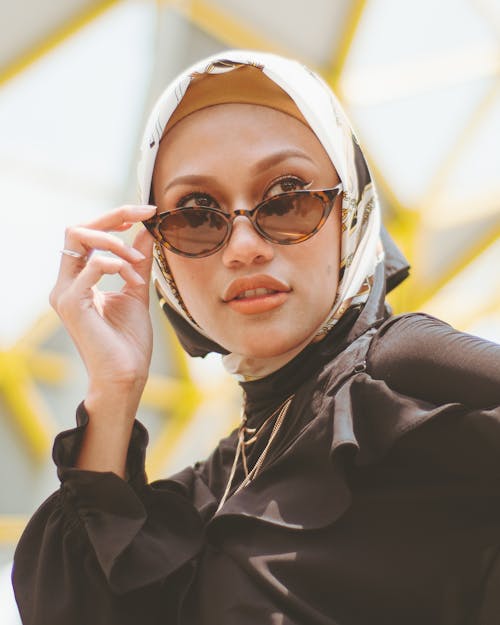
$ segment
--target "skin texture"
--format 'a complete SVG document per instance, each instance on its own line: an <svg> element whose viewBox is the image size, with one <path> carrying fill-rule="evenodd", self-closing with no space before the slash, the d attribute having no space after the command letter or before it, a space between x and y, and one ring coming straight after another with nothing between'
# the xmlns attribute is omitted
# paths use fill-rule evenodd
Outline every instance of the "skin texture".
<svg viewBox="0 0 500 625"><path fill-rule="evenodd" d="M89 261L62 255L58 278L50 296L50 302L62 321L79 351L88 373L88 387L85 403L89 418L77 463L78 468L97 471L112 471L123 478L130 436L138 404L148 375L152 344L152 331L149 313L149 283L152 261L152 238L142 226L131 247L111 232L122 232L154 213L155 206L122 206L108 212L89 223L67 227L63 247L85 255L91 254ZM120 291L102 291L97 287L101 276L119 273L124 282ZM99 254L99 250L111 252L112 256Z"/></svg>
<svg viewBox="0 0 500 625"><path fill-rule="evenodd" d="M337 185L338 176L317 138L305 125L283 113L253 105L219 105L193 114L175 125L161 143L154 176L154 191L158 206L121 206L88 223L67 227L64 247L90 258L61 257L60 272L49 300L77 346L88 373L89 382L85 405L89 417L76 467L93 471L111 471L124 478L126 457L135 415L148 376L152 344L152 332L149 311L149 284L152 262L152 237L139 223L153 214L173 208L182 196L194 192L209 194L225 211L253 207L265 197L296 188L328 188ZM321 324L331 307L336 289L339 263L340 199L322 229L309 240L290 247L266 242L245 217L235 218L233 233L226 248L211 256L196 260L166 253L181 295L193 316L211 337L230 350L256 358L290 353ZM280 294L242 301L228 301L244 280L245 289L279 284ZM120 274L124 286L118 291L101 291L98 284L102 275ZM116 235L136 224L140 225L131 247ZM191 176L180 184L174 184L179 176Z"/></svg>
<svg viewBox="0 0 500 625"><path fill-rule="evenodd" d="M263 240L246 217L238 216L234 221L232 234L226 247L211 256L199 259L186 258L163 249L183 300L193 317L209 336L230 351L256 358L267 358L293 351L319 327L332 306L337 286L340 257L340 196L321 231L306 241L293 245L280 245ZM153 179L154 197L160 213L174 209L181 199L192 193L203 194L202 201L228 212L241 208L250 210L263 199L284 191L303 188L320 189L332 187L339 183L338 175L321 144L309 128L294 118L274 109L251 104L222 104L197 111L176 124L162 140L156 162ZM283 292L274 297L248 298L243 302L227 302L228 297L238 286L241 279L250 279L246 288L255 288L277 280ZM196 205L198 198L183 200L182 205Z"/></svg>

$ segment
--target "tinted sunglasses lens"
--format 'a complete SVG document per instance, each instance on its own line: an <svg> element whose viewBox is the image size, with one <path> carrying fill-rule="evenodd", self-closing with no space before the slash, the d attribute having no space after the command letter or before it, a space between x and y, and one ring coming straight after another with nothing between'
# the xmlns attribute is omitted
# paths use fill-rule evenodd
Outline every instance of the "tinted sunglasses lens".
<svg viewBox="0 0 500 625"><path fill-rule="evenodd" d="M307 193L299 193L280 196L271 199L260 207L256 219L259 228L275 241L285 243L300 240L314 233L320 224L324 213L324 204L319 198Z"/></svg>
<svg viewBox="0 0 500 625"><path fill-rule="evenodd" d="M228 225L224 217L215 212L204 209L187 208L174 211L164 216L159 225L159 230L162 237L173 249L187 255L198 256L206 255L214 251L223 241L227 233Z"/></svg>

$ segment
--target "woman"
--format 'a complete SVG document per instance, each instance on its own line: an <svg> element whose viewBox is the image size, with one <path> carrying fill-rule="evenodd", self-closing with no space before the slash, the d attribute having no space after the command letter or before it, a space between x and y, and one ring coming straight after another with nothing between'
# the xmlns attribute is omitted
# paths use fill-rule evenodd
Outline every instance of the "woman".
<svg viewBox="0 0 500 625"><path fill-rule="evenodd" d="M118 208L84 227L68 228L59 277L50 299L77 344L88 371L89 392L77 412L78 428L58 435L53 454L63 486L36 512L17 548L13 579L24 624L275 624L492 625L500 619L500 471L499 346L462 334L423 314L391 317L384 294L407 276L407 264L380 227L379 205L364 157L340 108L326 84L298 63L267 54L233 51L200 62L176 79L157 102L146 129L139 175L142 205ZM151 344L147 286L152 264L154 280L164 310L189 354L200 357L212 351L222 353L226 367L240 378L245 398L241 427L219 443L210 458L165 480L148 485L143 466L148 434L133 418L148 374ZM94 287L101 275L119 273L126 283L120 293L101 293ZM130 248L113 234L141 221L145 224ZM93 249L109 250L114 256L89 255Z"/></svg>

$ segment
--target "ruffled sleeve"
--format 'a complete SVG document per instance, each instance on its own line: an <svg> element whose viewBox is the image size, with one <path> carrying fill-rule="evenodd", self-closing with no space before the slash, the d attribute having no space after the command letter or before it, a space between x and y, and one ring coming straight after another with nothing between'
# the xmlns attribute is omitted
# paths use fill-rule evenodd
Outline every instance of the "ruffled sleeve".
<svg viewBox="0 0 500 625"><path fill-rule="evenodd" d="M77 410L78 427L60 434L55 441L53 455L61 482L61 488L43 504L30 521L16 550L13 573L14 588L24 625L89 625L125 625L129 623L148 625L170 622L169 615L176 613L176 603L192 574L192 563L202 544L203 513L193 503L192 492L203 488L197 485L200 480L192 469L186 470L175 479L147 485L144 470L144 458L148 434L141 424L135 423L128 455L127 470L128 482L110 472L103 473L78 470L73 468L88 417L82 405Z"/></svg>

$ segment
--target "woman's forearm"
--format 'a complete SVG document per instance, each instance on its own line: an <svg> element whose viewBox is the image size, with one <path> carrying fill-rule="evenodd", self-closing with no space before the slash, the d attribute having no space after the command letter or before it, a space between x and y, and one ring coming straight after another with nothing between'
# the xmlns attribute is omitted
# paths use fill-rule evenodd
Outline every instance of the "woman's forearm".
<svg viewBox="0 0 500 625"><path fill-rule="evenodd" d="M101 390L91 391L84 403L89 416L89 421L85 431L83 440L76 466L80 469L103 472L110 471L123 478L125 477L126 460L131 434L139 400L140 394L120 387Z"/></svg>

